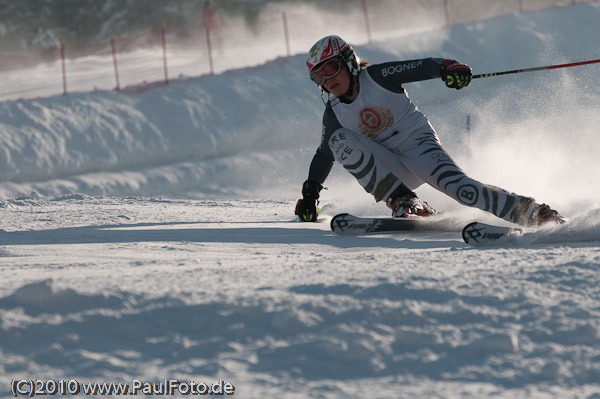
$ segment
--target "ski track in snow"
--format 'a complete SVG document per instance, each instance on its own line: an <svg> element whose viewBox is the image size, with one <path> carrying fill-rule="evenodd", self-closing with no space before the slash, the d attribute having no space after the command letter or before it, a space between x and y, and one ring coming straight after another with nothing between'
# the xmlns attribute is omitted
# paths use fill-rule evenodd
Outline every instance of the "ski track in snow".
<svg viewBox="0 0 600 399"><path fill-rule="evenodd" d="M598 92L593 67L521 76L484 79L459 92L447 90L440 81L406 85L412 97L433 122L445 144L473 177L535 197L556 207L571 220L567 226L544 230L536 241L524 240L505 247L477 249L463 243L458 232L338 236L330 231L328 221L337 212L376 216L388 214L384 205L376 204L341 170L335 169L323 193L320 223L300 223L291 212L319 137L322 106L299 56L210 77L178 82L140 94L98 93L0 103L0 385L1 396L8 396L12 378L75 379L81 382L191 380L212 383L220 378L236 386L235 398L327 398L600 398L600 213L597 160ZM535 13L517 14L357 49L374 62L440 55L466 61L479 73L595 56L600 5L582 4ZM456 220L496 222L493 217L458 205L424 187L417 192ZM467 113L473 123L467 136L464 124Z"/></svg>

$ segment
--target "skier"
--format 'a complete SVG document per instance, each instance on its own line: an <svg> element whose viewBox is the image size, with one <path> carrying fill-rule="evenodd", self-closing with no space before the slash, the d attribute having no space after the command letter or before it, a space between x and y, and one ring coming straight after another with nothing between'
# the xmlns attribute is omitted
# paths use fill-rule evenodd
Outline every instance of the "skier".
<svg viewBox="0 0 600 399"><path fill-rule="evenodd" d="M494 186L483 184L467 176L456 164L441 145L437 134L425 115L421 113L408 97L402 84L434 78L441 78L449 88L461 89L469 84L472 78L471 68L465 64L449 59L429 58L406 61L396 61L372 65L367 60L360 60L352 47L337 35L323 37L309 50L306 62L310 77L328 98L323 118L322 140L311 162L307 179L302 186L302 198L296 204L295 214L303 221L316 222L319 195L335 161L339 162L377 202L384 201L391 210L393 217L433 216L437 211L416 196L413 190L426 183L463 204L487 211L507 221L524 226L535 226L549 222L563 223L567 220L546 204L539 204L532 198L514 194Z"/></svg>

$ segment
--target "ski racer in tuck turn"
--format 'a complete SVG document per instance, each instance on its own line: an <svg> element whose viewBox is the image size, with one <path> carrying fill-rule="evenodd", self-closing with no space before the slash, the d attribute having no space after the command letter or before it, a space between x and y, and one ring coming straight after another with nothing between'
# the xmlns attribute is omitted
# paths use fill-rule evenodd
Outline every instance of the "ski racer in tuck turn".
<svg viewBox="0 0 600 399"><path fill-rule="evenodd" d="M425 115L411 102L404 88L405 83L441 77L448 88L461 89L469 84L472 78L471 68L465 64L449 59L429 58L406 61L396 61L371 65L367 60L360 60L353 48L340 37L334 35L321 38L308 52L306 63L310 77L323 93L328 94L324 116L321 142L310 164L308 176L302 187L303 198L297 201L295 213L303 221L316 221L319 195L335 161L339 162L377 202L384 201L391 210L393 217L432 216L437 212L412 191L425 183L467 206L475 207L522 226L535 226L549 222L563 223L567 220L546 204L539 204L532 198L515 194L494 186L484 184L469 177L457 165L442 146L436 132Z"/></svg>

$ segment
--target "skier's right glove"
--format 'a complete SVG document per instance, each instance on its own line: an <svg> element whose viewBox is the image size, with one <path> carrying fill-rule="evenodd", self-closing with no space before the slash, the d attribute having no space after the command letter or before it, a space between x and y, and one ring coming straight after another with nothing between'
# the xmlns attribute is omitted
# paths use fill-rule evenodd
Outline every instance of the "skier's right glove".
<svg viewBox="0 0 600 399"><path fill-rule="evenodd" d="M318 215L317 203L318 205L319 194L323 187L321 184L315 181L307 180L303 184L302 190L303 198L298 200L295 209L295 213L302 221L309 222L316 222Z"/></svg>

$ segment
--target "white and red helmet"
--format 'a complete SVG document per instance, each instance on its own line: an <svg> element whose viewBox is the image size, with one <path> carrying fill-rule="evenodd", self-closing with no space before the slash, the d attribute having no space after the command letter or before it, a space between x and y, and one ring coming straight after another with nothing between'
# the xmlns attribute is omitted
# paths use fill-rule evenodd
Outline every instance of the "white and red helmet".
<svg viewBox="0 0 600 399"><path fill-rule="evenodd" d="M318 65L323 62L335 57L339 57L348 67L349 71L353 76L357 76L360 70L360 61L353 48L341 38L334 35L330 35L321 39L314 44L308 53L306 61L306 65L309 73Z"/></svg>

